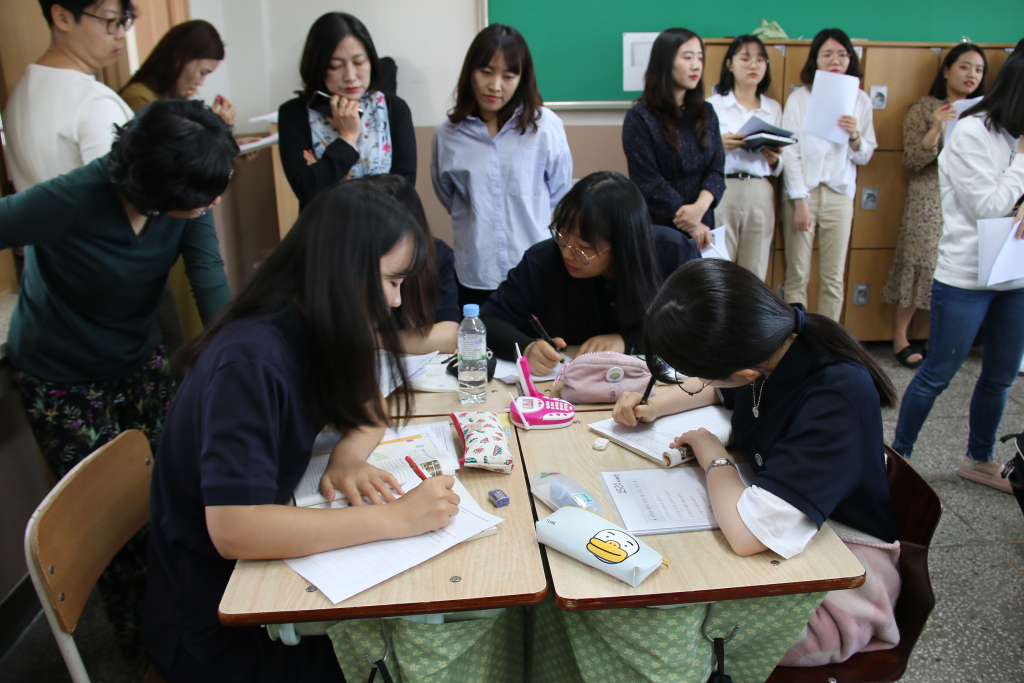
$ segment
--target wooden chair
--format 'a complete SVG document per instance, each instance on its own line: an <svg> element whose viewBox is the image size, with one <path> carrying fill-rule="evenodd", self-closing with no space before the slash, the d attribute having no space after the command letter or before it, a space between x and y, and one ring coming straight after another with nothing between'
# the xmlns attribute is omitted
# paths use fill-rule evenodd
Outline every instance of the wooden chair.
<svg viewBox="0 0 1024 683"><path fill-rule="evenodd" d="M61 479L40 504L28 522L25 535L25 555L32 581L73 683L90 683L72 635L94 585L113 557L149 520L150 483L153 457L149 441L140 431L130 429L88 456ZM155 670L151 667L145 681L158 681Z"/></svg>
<svg viewBox="0 0 1024 683"><path fill-rule="evenodd" d="M914 469L895 451L886 445L887 463L887 477L896 514L898 538L901 544L900 570L902 578L902 589L894 611L900 634L900 642L894 649L856 654L843 663L814 667L776 667L766 683L886 683L900 679L905 672L910 654L922 631L935 602L927 565L928 550L942 511L938 496Z"/></svg>

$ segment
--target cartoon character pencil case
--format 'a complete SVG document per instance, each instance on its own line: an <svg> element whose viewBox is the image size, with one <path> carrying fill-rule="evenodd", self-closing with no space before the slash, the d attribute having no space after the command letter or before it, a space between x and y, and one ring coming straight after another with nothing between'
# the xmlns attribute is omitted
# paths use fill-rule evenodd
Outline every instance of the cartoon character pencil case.
<svg viewBox="0 0 1024 683"><path fill-rule="evenodd" d="M662 555L623 529L596 514L577 507L566 506L558 509L552 514L536 523L538 541L593 568L605 572L635 588L664 563Z"/></svg>
<svg viewBox="0 0 1024 683"><path fill-rule="evenodd" d="M515 463L497 412L452 412L450 418L457 429L465 454L460 460L460 465L511 474Z"/></svg>

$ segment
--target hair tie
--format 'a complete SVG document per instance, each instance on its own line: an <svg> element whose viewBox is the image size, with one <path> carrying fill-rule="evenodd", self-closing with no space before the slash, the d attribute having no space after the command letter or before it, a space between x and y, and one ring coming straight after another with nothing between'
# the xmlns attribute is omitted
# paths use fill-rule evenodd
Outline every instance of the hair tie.
<svg viewBox="0 0 1024 683"><path fill-rule="evenodd" d="M803 305L798 303L794 303L790 306L794 309L796 316L794 329L794 333L798 334L801 332L804 325L805 317L805 309Z"/></svg>

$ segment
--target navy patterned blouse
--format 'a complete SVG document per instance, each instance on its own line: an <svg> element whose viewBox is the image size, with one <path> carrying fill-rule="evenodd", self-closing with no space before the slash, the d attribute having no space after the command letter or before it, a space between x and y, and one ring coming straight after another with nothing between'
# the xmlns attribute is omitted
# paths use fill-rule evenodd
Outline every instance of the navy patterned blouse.
<svg viewBox="0 0 1024 683"><path fill-rule="evenodd" d="M672 226L675 214L681 206L695 203L703 189L713 193L715 200L701 222L710 228L715 228L713 209L720 201L725 190L724 169L724 149L719 131L718 118L711 104L706 104L708 115L706 123L708 146L705 150L700 149L695 139L692 120L686 110L678 127L680 146L678 151L671 146L663 134L658 120L642 102L638 102L626 113L622 133L622 142L628 166L629 177L640 189L647 204L653 224Z"/></svg>

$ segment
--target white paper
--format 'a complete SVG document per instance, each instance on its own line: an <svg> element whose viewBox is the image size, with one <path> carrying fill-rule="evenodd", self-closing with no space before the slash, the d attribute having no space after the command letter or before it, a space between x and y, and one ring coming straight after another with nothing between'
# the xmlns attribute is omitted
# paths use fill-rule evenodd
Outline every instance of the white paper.
<svg viewBox="0 0 1024 683"><path fill-rule="evenodd" d="M275 133L264 137L256 141L239 146L239 155L265 148L278 143L279 139L279 133Z"/></svg>
<svg viewBox="0 0 1024 683"><path fill-rule="evenodd" d="M814 135L839 144L847 145L851 135L838 126L838 119L844 115L853 116L859 88L859 79L853 76L818 70L815 74L803 132L805 134Z"/></svg>
<svg viewBox="0 0 1024 683"><path fill-rule="evenodd" d="M726 260L731 260L728 250L726 237L727 227L724 225L710 231L713 239L711 244L701 254L701 258L714 258Z"/></svg>
<svg viewBox="0 0 1024 683"><path fill-rule="evenodd" d="M374 542L297 558L285 559L286 563L324 594L332 603L336 604L417 565L505 520L485 512L477 505L459 504L460 511L444 529L409 538Z"/></svg>
<svg viewBox="0 0 1024 683"><path fill-rule="evenodd" d="M406 377L411 381L426 373L426 365L439 353L436 351L423 355L403 354L399 360L403 366ZM387 353L383 350L378 350L378 384L382 393L387 398L398 386L399 378L392 377L390 365L387 361Z"/></svg>
<svg viewBox="0 0 1024 683"><path fill-rule="evenodd" d="M651 469L603 473L606 484L626 529L636 535L712 529L719 528L710 501L704 473L697 467L680 467L669 470ZM739 465L741 479L747 486L753 479L753 472L745 463Z"/></svg>
<svg viewBox="0 0 1024 683"><path fill-rule="evenodd" d="M947 122L945 127L943 145L948 145L949 139L958 121L960 115L965 111L983 99L981 96L975 98L959 100L953 103L952 107L957 113L957 118Z"/></svg>
<svg viewBox="0 0 1024 683"><path fill-rule="evenodd" d="M494 376L504 383L514 385L519 381L518 369L515 362L498 359L497 362ZM561 368L561 364L559 364L549 373L543 376L533 373L531 368L531 377L534 382L554 380ZM562 355L565 363L572 360L569 356L564 353Z"/></svg>
<svg viewBox="0 0 1024 683"><path fill-rule="evenodd" d="M624 32L623 37L623 92L643 91L644 85L644 77L649 61L650 53L654 42L659 34L655 32Z"/></svg>
<svg viewBox="0 0 1024 683"><path fill-rule="evenodd" d="M728 445L732 438L731 411L721 406L708 406L701 408L661 417L650 423L640 423L634 427L620 425L612 418L589 424L590 429L620 445L659 464L664 465L664 454L673 440L684 433L700 428L704 428L715 434L724 445Z"/></svg>
<svg viewBox="0 0 1024 683"><path fill-rule="evenodd" d="M451 357L439 355L431 359L429 363L424 367L424 372L411 379L409 384L414 391L438 393L458 391L458 378L447 372L447 364Z"/></svg>
<svg viewBox="0 0 1024 683"><path fill-rule="evenodd" d="M1021 222L1019 221L1012 225L1008 235L994 262L986 286L992 286L1024 277L1024 239L1016 239L1016 234Z"/></svg>
<svg viewBox="0 0 1024 683"><path fill-rule="evenodd" d="M278 123L278 111L274 111L264 115L253 117L248 120L250 123L265 122L274 123Z"/></svg>

